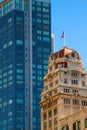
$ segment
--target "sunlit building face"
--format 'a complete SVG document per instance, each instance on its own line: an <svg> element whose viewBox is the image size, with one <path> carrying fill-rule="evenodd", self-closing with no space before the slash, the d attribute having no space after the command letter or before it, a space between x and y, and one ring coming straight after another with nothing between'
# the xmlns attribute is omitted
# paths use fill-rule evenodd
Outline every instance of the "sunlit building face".
<svg viewBox="0 0 87 130"><path fill-rule="evenodd" d="M68 47L63 47L62 49L57 52L50 55L48 65L48 71L43 80L44 80L44 88L41 94L41 103L40 101L41 109L41 130L85 130L87 127L87 113L86 115L87 107L87 73L82 64L82 60L81 60L80 56L75 50L67 48Z"/></svg>

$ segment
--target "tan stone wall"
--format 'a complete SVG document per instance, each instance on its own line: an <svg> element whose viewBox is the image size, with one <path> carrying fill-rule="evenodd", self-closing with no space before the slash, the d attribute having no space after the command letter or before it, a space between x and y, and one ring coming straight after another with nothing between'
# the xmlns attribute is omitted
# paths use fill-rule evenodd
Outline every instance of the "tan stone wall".
<svg viewBox="0 0 87 130"><path fill-rule="evenodd" d="M46 75L44 77L44 88L42 93L41 94L41 103L40 101L41 109L41 130L56 130L54 129L58 127L58 130L62 130L62 127L66 125L69 125L69 130L73 130L72 124L77 121L81 121L81 130L87 130L87 128L85 128L85 121L84 123L85 118L87 118L87 77L87 72L83 69L82 62L78 53L75 51L66 47L63 48L63 49L56 53L50 55L48 66L48 71ZM58 114L55 116L54 115L54 109L57 108L58 110ZM58 124L54 125L54 120L56 116L57 120L58 118ZM49 111L52 111L52 117L49 117L48 115ZM45 112L47 115L47 117L44 121L43 116ZM49 127L49 121L52 120L52 125L53 126ZM56 104L54 104L54 101L56 98L57 100ZM49 103L53 103L52 104L49 108L48 106ZM44 129L44 124L48 126L45 128ZM72 57L72 52L74 55L74 57ZM47 105L46 109L44 106L44 105ZM68 99L70 100L67 100Z"/></svg>
<svg viewBox="0 0 87 130"><path fill-rule="evenodd" d="M85 120L87 117L87 109L85 109L79 112L68 116L64 118L59 119L59 121L58 125L59 123L58 128L60 130L62 130L63 127L67 125L69 126L69 130L73 130L73 123L79 121L81 122L81 130L87 130L87 128L85 128Z"/></svg>

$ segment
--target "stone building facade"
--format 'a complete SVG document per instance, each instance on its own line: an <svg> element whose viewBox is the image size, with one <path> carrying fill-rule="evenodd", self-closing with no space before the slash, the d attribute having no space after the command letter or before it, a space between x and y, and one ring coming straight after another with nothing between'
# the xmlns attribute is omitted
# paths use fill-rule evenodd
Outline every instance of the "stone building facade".
<svg viewBox="0 0 87 130"><path fill-rule="evenodd" d="M57 52L50 55L48 65L48 71L46 75L44 77L44 88L41 94L41 100L40 104L41 108L41 130L87 130L87 73L82 64L82 61L78 52L72 49L66 48L68 47L63 47L62 49Z"/></svg>

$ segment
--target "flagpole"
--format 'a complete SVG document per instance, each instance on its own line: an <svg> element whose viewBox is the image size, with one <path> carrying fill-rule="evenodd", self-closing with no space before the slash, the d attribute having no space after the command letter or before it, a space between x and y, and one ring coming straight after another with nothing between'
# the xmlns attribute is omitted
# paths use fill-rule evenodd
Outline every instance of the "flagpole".
<svg viewBox="0 0 87 130"><path fill-rule="evenodd" d="M62 39L63 37L64 46L65 48L66 44L65 33L65 32L64 30L61 36Z"/></svg>

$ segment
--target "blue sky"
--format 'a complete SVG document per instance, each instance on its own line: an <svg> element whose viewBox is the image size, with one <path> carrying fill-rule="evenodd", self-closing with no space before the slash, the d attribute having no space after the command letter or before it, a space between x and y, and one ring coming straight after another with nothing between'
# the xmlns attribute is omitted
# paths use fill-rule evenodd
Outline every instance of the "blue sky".
<svg viewBox="0 0 87 130"><path fill-rule="evenodd" d="M83 66L87 69L87 53L86 55L87 51L87 0L51 0L52 4L52 33L56 34L55 35L55 51L57 51L64 46L63 39L61 39L61 37L63 30L65 31L66 39L66 46L70 48L74 49L79 53L81 57L83 62ZM3 0L0 0L1 1Z"/></svg>
<svg viewBox="0 0 87 130"><path fill-rule="evenodd" d="M63 30L65 31L66 45L68 47L76 50L80 55L83 62L83 66L87 69L87 0L51 0L52 2L52 33L56 34L55 35L55 51L57 51L64 46L63 38L62 40L61 37Z"/></svg>

